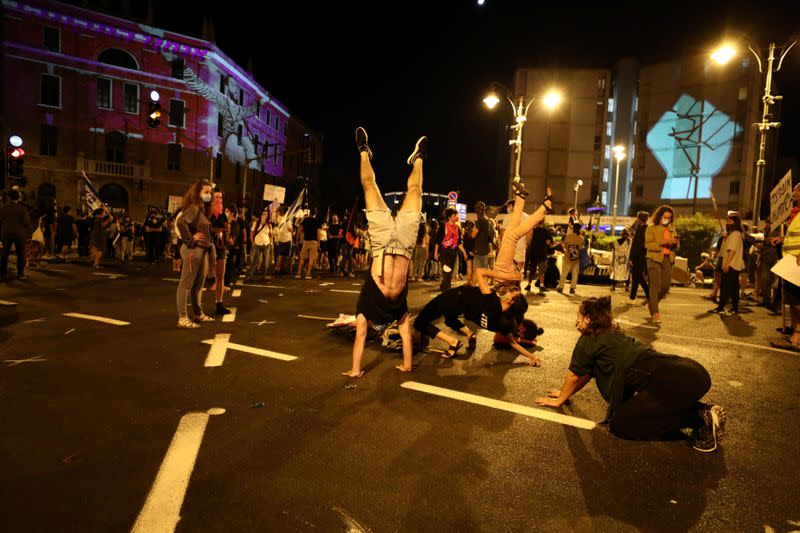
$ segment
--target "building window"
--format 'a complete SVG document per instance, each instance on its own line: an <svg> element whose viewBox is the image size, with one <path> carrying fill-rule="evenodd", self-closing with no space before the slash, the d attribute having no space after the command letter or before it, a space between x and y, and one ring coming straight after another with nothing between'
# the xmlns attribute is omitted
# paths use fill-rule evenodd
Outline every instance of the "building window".
<svg viewBox="0 0 800 533"><path fill-rule="evenodd" d="M220 77L219 90L220 92L224 97L226 90L225 76L221 74Z"/></svg>
<svg viewBox="0 0 800 533"><path fill-rule="evenodd" d="M283 128L284 135L287 135L288 131L288 122L285 122L284 125L284 130Z"/></svg>
<svg viewBox="0 0 800 533"><path fill-rule="evenodd" d="M611 137L612 133L612 122L607 122L606 127L606 135L609 137Z"/></svg>
<svg viewBox="0 0 800 533"><path fill-rule="evenodd" d="M125 143L126 139L124 134L119 131L113 131L105 136L106 146L106 160L110 162L123 163L125 162Z"/></svg>
<svg viewBox="0 0 800 533"><path fill-rule="evenodd" d="M185 127L185 104L182 100L170 99L169 118L169 126L178 127Z"/></svg>
<svg viewBox="0 0 800 533"><path fill-rule="evenodd" d="M112 80L104 78L98 78L96 81L96 99L97 107L101 109L112 109Z"/></svg>
<svg viewBox="0 0 800 533"><path fill-rule="evenodd" d="M256 153L258 152L259 144L259 139L257 134L255 135L253 135L252 142L252 144Z"/></svg>
<svg viewBox="0 0 800 533"><path fill-rule="evenodd" d="M608 168L604 168L603 171L603 182L606 183L608 182L609 173L609 169Z"/></svg>
<svg viewBox="0 0 800 533"><path fill-rule="evenodd" d="M279 117L276 116L275 118L274 127L276 131L279 130Z"/></svg>
<svg viewBox="0 0 800 533"><path fill-rule="evenodd" d="M139 114L139 84L124 83L124 110L128 113Z"/></svg>
<svg viewBox="0 0 800 533"><path fill-rule="evenodd" d="M270 124L271 116L270 110L266 108L265 113L265 122L268 126Z"/></svg>
<svg viewBox="0 0 800 533"><path fill-rule="evenodd" d="M273 163L277 164L278 160L278 151L279 145L277 144L274 145L273 159Z"/></svg>
<svg viewBox="0 0 800 533"><path fill-rule="evenodd" d="M729 194L732 195L738 195L739 193L740 186L740 182L738 181L731 181L729 185Z"/></svg>
<svg viewBox="0 0 800 533"><path fill-rule="evenodd" d="M168 146L167 162L167 166L168 170L180 170L181 162L181 157L182 145L177 143L170 143L166 146Z"/></svg>
<svg viewBox="0 0 800 533"><path fill-rule="evenodd" d="M244 105L244 93L243 89L240 89L239 92L239 97L238 104L240 105Z"/></svg>
<svg viewBox="0 0 800 533"><path fill-rule="evenodd" d="M223 154L218 152L216 156L214 170L214 177L216 181L221 181L222 177L223 158Z"/></svg>
<svg viewBox="0 0 800 533"><path fill-rule="evenodd" d="M606 80L605 76L603 76L598 79L598 89L605 90Z"/></svg>
<svg viewBox="0 0 800 533"><path fill-rule="evenodd" d="M42 124L40 131L40 154L42 155L55 156L57 151L58 129L57 127L45 124Z"/></svg>
<svg viewBox="0 0 800 533"><path fill-rule="evenodd" d="M609 98L608 101L608 111L609 113L613 113L614 111L614 98Z"/></svg>
<svg viewBox="0 0 800 533"><path fill-rule="evenodd" d="M594 138L594 150L599 150L601 146L602 142L601 141L601 136L597 135Z"/></svg>
<svg viewBox="0 0 800 533"><path fill-rule="evenodd" d="M183 79L183 75L185 66L184 60L179 58L177 59L173 59L171 63L172 69L172 77L176 79Z"/></svg>
<svg viewBox="0 0 800 533"><path fill-rule="evenodd" d="M218 121L217 128L217 134L219 138L223 138L224 134L223 127L223 118L221 114L222 113L218 113L217 120Z"/></svg>
<svg viewBox="0 0 800 533"><path fill-rule="evenodd" d="M41 78L41 104L43 105L61 108L61 78L57 76L47 74L43 74Z"/></svg>
<svg viewBox="0 0 800 533"><path fill-rule="evenodd" d="M236 161L235 166L235 183L240 185L241 181L241 163Z"/></svg>
<svg viewBox="0 0 800 533"><path fill-rule="evenodd" d="M243 128L241 124L239 124L237 128L237 145L240 146L242 145L242 140Z"/></svg>
<svg viewBox="0 0 800 533"><path fill-rule="evenodd" d="M610 159L611 149L610 145L606 145L605 147L605 151L604 155L605 159Z"/></svg>
<svg viewBox="0 0 800 533"><path fill-rule="evenodd" d="M643 197L644 189L643 185L637 185L635 188L635 196L641 198L639 197Z"/></svg>
<svg viewBox="0 0 800 533"><path fill-rule="evenodd" d="M43 48L46 50L57 53L61 53L60 38L60 30L56 28L49 27L45 27L43 34Z"/></svg>
<svg viewBox="0 0 800 533"><path fill-rule="evenodd" d="M107 49L100 53L98 57L99 62L108 64L132 70L139 70L138 63L132 54L124 49Z"/></svg>
<svg viewBox="0 0 800 533"><path fill-rule="evenodd" d="M747 87L740 87L738 93L738 100L742 101L747 100L747 96L748 92Z"/></svg>

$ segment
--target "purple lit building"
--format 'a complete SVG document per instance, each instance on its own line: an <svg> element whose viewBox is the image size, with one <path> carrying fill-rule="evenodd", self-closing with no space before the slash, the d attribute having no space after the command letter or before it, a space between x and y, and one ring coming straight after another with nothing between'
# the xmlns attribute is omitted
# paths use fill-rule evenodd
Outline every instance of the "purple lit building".
<svg viewBox="0 0 800 533"><path fill-rule="evenodd" d="M166 208L169 196L182 195L194 178L211 178L226 192L226 200L237 201L250 196L256 205L260 204L264 183L282 185L290 113L252 75L225 55L214 43L57 2L37 0L16 1L3 0L3 83L2 124L4 138L14 133L25 140L26 197L55 198L59 205L84 206L78 177L83 170L94 181L104 201L115 208L128 210L134 217L141 217L148 205ZM150 128L147 122L152 91L158 92L162 115L160 125Z"/></svg>

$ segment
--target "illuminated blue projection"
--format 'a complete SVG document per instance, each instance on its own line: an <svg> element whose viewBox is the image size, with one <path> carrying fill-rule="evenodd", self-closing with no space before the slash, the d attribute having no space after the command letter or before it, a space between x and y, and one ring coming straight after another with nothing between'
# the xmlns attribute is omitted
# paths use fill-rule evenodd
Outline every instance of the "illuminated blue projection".
<svg viewBox="0 0 800 533"><path fill-rule="evenodd" d="M690 96L683 93L671 110L665 113L647 134L647 145L666 173L666 177L661 195L661 199L690 199L694 197L696 187L697 198L709 198L712 179L724 166L732 150L733 139L743 131L741 126L732 121L729 116L715 108L709 101L699 102Z"/></svg>

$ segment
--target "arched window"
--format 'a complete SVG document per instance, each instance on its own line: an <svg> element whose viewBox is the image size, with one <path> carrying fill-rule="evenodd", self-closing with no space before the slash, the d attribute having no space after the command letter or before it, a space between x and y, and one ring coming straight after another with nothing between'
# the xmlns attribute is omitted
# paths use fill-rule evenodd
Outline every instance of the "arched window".
<svg viewBox="0 0 800 533"><path fill-rule="evenodd" d="M102 201L112 208L121 209L127 212L129 206L128 199L128 192L124 187L116 183L109 183L104 185L99 189L98 193Z"/></svg>
<svg viewBox="0 0 800 533"><path fill-rule="evenodd" d="M99 62L134 70L139 70L139 65L133 55L126 51L121 49L110 48L105 50L99 54L98 59Z"/></svg>

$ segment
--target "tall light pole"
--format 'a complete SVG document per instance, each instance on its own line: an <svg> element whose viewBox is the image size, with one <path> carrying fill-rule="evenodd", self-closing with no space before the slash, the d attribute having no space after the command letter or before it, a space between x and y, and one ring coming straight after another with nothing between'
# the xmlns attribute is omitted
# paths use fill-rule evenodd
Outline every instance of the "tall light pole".
<svg viewBox="0 0 800 533"><path fill-rule="evenodd" d="M753 125L759 129L759 155L756 164L756 172L754 181L753 216L753 225L756 229L759 223L761 198L762 194L761 188L763 183L766 162L765 160L766 136L770 129L781 127L779 122L770 122L771 116L768 107L784 97L771 94L771 89L773 74L773 67L776 49L780 49L781 53L775 73L779 71L788 52L797 43L796 39L786 44L778 46L773 42L768 46L767 66L764 91L762 98L762 121ZM712 53L711 57L718 63L723 65L730 61L738 52L732 44L723 44ZM748 48L756 58L760 73L764 73L761 56L748 42Z"/></svg>
<svg viewBox="0 0 800 533"><path fill-rule="evenodd" d="M614 197L613 211L612 224L612 237L615 236L616 226L616 221L618 205L619 181L619 174L621 161L625 159L625 147L622 145L618 145L613 148L614 153L614 157L616 160L616 171Z"/></svg>
<svg viewBox="0 0 800 533"><path fill-rule="evenodd" d="M578 179L574 188L575 192L575 198L574 207L577 211L578 198L579 190L582 185L583 185L583 181L580 179Z"/></svg>
<svg viewBox="0 0 800 533"><path fill-rule="evenodd" d="M490 86L490 92L483 100L484 104L490 109L494 109L501 99L497 94L499 90L510 104L514 114L515 122L511 127L515 134L515 138L508 141L510 146L514 146L515 161L514 170L515 181L520 179L520 171L522 147L523 139L522 135L524 126L527 119L527 114L532 103L536 100L536 96L531 97L527 104L525 101L526 97L524 95L515 98L507 87L497 82L493 82ZM561 100L560 94L555 91L549 91L542 99L544 106L551 110L556 108L559 104Z"/></svg>

